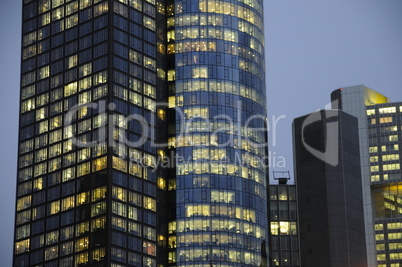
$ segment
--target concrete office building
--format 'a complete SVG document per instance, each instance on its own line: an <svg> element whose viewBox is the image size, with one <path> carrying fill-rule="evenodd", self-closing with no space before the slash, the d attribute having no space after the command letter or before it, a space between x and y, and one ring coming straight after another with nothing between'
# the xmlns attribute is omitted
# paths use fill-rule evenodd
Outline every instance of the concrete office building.
<svg viewBox="0 0 402 267"><path fill-rule="evenodd" d="M399 266L402 262L399 251L402 247L399 234L402 230L400 213L399 209L401 176L400 171L400 164L401 122L399 118L400 110L400 103L390 103L388 98L364 86L353 86L335 90L331 96L334 106L339 108L359 119L359 135L362 170L363 192L365 203L366 238L368 254L369 266Z"/></svg>

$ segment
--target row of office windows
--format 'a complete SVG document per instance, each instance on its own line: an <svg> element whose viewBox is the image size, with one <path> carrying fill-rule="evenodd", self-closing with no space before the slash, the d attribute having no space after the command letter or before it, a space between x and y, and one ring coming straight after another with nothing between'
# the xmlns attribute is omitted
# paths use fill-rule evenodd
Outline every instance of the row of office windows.
<svg viewBox="0 0 402 267"><path fill-rule="evenodd" d="M258 266L261 262L261 256L260 252L255 252L256 248L260 246L259 242L255 242L255 246L251 247L250 250L231 248L211 248L213 249L207 247L203 248L198 248L178 249L177 258L172 258L172 262L178 261L182 263L187 263L183 266L189 266L187 262L196 261L194 262L200 261L209 262L210 260L221 266L220 261L226 262L230 262L249 265ZM174 257L173 253L171 257Z"/></svg>
<svg viewBox="0 0 402 267"><path fill-rule="evenodd" d="M227 15L234 16L249 22L255 25L262 30L263 28L263 20L260 12L262 11L257 12L252 9L245 6L240 5L225 1L221 0L212 1L200 0L199 3L199 10L202 12L222 14ZM176 8L176 14L180 14L179 10Z"/></svg>
<svg viewBox="0 0 402 267"><path fill-rule="evenodd" d="M65 187L61 195L60 193L60 186L56 186L46 190L43 184L43 180L40 177L39 181L35 181L37 186L35 191L44 190L39 193L22 197L17 200L17 211L21 210L28 207L30 208L45 203L45 199L47 194L47 200L49 203L47 206L48 215L52 215L61 211L66 211L73 208L86 204L97 201L106 197L106 187L101 187L88 191L80 193L76 193L76 196L70 194L76 190L65 191L67 190ZM18 188L23 190L21 194L20 190L17 195L23 195L31 193L32 189L32 182L28 182L19 185ZM45 207L41 207L44 214ZM68 197L64 197L65 195L69 195Z"/></svg>
<svg viewBox="0 0 402 267"><path fill-rule="evenodd" d="M228 16L221 14L191 13L193 14L179 14L174 17L169 18L167 21L168 29L175 27L201 26L210 26L230 28L241 31L241 32L245 32L257 39L263 44L264 43L262 31L258 27L251 23L247 21L243 20L239 20L238 17ZM174 40L174 32L170 31L166 34L168 34L168 41Z"/></svg>
<svg viewBox="0 0 402 267"><path fill-rule="evenodd" d="M399 160L399 154L388 154L386 155L382 155L380 158L383 161L390 161ZM377 156L370 156L370 162L378 162L379 160L379 157Z"/></svg>
<svg viewBox="0 0 402 267"><path fill-rule="evenodd" d="M40 43L29 46L23 50L22 72L25 73L30 71L38 67L50 66L50 68L43 73L47 75L53 75L85 63L94 59L94 73L101 69L104 59L95 59L107 54L108 43L103 42L108 39L106 29L103 29L94 33L94 35L89 35L78 40L73 41L63 46L55 48L53 47L51 51L47 52L50 48L50 40L46 40ZM62 35L58 35L58 40L54 39L51 43L53 45L64 44L63 37ZM77 75L76 70L69 70L69 76L64 76L67 82L71 81L71 75ZM79 69L79 76L80 78L86 73L81 69ZM38 71L38 76L42 74ZM66 57L65 60L61 58ZM32 72L30 76L34 75Z"/></svg>
<svg viewBox="0 0 402 267"><path fill-rule="evenodd" d="M93 75L93 76L78 80L79 81L70 82L62 87L58 88L57 87L62 86L63 82L62 76L58 75L52 78L51 79L51 84L50 89L48 86L44 88L42 87L43 83L33 84L28 86L24 86L21 91L21 98L26 99L35 95L35 92L38 96L35 98L31 98L22 102L21 113L23 113L52 102L54 102L64 97L68 97L82 91L87 89L92 88L93 95L93 99L95 100L103 96L107 93L107 87L96 87L99 85L103 84L107 82L107 71L103 71ZM49 93L40 94L46 91L53 88L57 88ZM79 100L84 103L85 99L84 98ZM81 97L85 97L83 94ZM30 81L27 85L31 83Z"/></svg>
<svg viewBox="0 0 402 267"><path fill-rule="evenodd" d="M389 145L375 146L370 146L369 151L371 153L378 153L380 149L381 152L385 152L396 153L393 151L398 151L399 149L399 144L387 144Z"/></svg>
<svg viewBox="0 0 402 267"><path fill-rule="evenodd" d="M399 107L394 106L392 107L388 107L378 108L378 114L390 114L397 113L397 108ZM366 113L367 115L368 116L372 116L376 114L376 109L367 109ZM400 106L399 109L400 112L402 112L402 106Z"/></svg>
<svg viewBox="0 0 402 267"><path fill-rule="evenodd" d="M219 163L215 164L206 162L207 163L189 162L191 163L177 164L177 168L176 173L178 175L193 175L211 173L209 174L225 175L241 177L247 179L255 181L262 184L265 184L265 176L264 172L253 168L242 167L234 164L226 163Z"/></svg>
<svg viewBox="0 0 402 267"><path fill-rule="evenodd" d="M257 238L264 238L266 234L266 229L254 223L244 220L240 218L235 219L223 218L200 218L194 217L192 218L180 219L180 220L169 223L168 230L169 234L183 233L185 234L196 231L199 232L198 234L208 241L211 236L210 234L202 235L202 232L208 232L212 231L217 232L223 232L219 235L224 235L227 240L228 232L230 232L230 236L233 236L233 234L242 234L256 237ZM177 241L176 236L170 236L168 242L171 247L175 247L177 245Z"/></svg>
<svg viewBox="0 0 402 267"><path fill-rule="evenodd" d="M59 19L65 16L67 16L84 9L93 5L95 9L107 10L107 2L101 3L104 0L82 0L78 1L66 0L40 0L39 3L35 1L29 4L29 2L24 2L24 11L23 9L24 16L24 20L26 20L42 14L46 14L46 12L52 13L53 20Z"/></svg>
<svg viewBox="0 0 402 267"><path fill-rule="evenodd" d="M18 172L18 182L22 182L30 179L39 177L55 171L59 170L63 168L62 163L62 158L60 157L41 163L36 163L33 167L29 167L22 169ZM83 176L88 174L92 172L96 172L106 168L106 158L102 157L94 160L79 164L75 167L64 168L62 172L61 179L63 182Z"/></svg>
<svg viewBox="0 0 402 267"><path fill-rule="evenodd" d="M176 54L176 62L177 66L181 66L193 64L205 64L207 60L209 64L228 65L236 66L235 65L238 59L232 57L237 56L250 62L255 63L263 68L263 59L260 54L245 45L229 41L205 39L203 40L198 39L194 40L177 41L173 44L167 44L167 54ZM212 56L218 57L215 60Z"/></svg>
<svg viewBox="0 0 402 267"><path fill-rule="evenodd" d="M29 208L34 207L32 210L32 215L31 219L35 220L48 216L56 214L83 205L98 201L99 200L105 198L106 190L105 188L100 188L92 190L92 198L90 191L85 192L72 196L50 202L48 204L36 207L34 206L44 202L44 194L38 194L25 196L17 199L17 212ZM93 216L99 213L99 206L103 210L104 203L98 204L92 206L92 216ZM24 218L21 218L21 221L24 222ZM49 189L48 193L52 191Z"/></svg>
<svg viewBox="0 0 402 267"><path fill-rule="evenodd" d="M57 38L63 38L59 36L65 35L68 41L72 40L78 37L78 30L81 36L88 34L92 31L92 21L84 23L84 22L90 19L95 18L100 16L108 11L108 2L97 4L93 9L93 16L92 13L92 9L80 12L80 14L77 14L64 18L64 14L63 8L58 9L58 10L41 15L40 17L29 20L23 23L23 35L36 30L37 30L37 41L42 40L48 37L52 34L52 42L57 41ZM28 39L23 39L23 41L35 41L35 37L26 35ZM96 28L102 27L106 25L101 24L94 27ZM55 47L61 44L54 43L51 47ZM74 27L79 25L81 19L81 27Z"/></svg>

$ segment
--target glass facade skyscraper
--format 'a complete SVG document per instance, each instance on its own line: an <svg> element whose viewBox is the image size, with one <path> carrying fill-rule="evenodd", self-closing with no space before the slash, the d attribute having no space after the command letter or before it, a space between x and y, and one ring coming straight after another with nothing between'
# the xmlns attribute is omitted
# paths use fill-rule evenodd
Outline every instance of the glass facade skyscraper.
<svg viewBox="0 0 402 267"><path fill-rule="evenodd" d="M262 0L232 1L86 0L24 0L23 13L19 151L14 252L14 266L262 266L266 264L265 242L268 238L267 205L267 154L264 44Z"/></svg>

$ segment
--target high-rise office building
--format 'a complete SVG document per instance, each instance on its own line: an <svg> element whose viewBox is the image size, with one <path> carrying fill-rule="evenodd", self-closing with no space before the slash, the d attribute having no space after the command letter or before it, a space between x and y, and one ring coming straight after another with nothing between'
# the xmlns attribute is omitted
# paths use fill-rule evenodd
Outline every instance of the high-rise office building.
<svg viewBox="0 0 402 267"><path fill-rule="evenodd" d="M375 233L377 256L377 266L382 267L387 267L400 266L402 263L402 256L400 252L402 249L402 192L401 165L400 157L402 156L402 124L401 120L402 110L402 102L397 103L390 103L367 106L367 115L370 161L371 186Z"/></svg>
<svg viewBox="0 0 402 267"><path fill-rule="evenodd" d="M338 110L323 110L295 119L293 123L293 129L295 173L295 177L297 192L298 216L300 239L300 260L301 266L318 267L363 267L367 266L364 226L363 204L362 197L357 119L350 115Z"/></svg>
<svg viewBox="0 0 402 267"><path fill-rule="evenodd" d="M290 174L285 172L274 172L273 174L278 183L271 183L269 189L269 208L270 214L269 218L270 226L270 238L269 236L271 266L291 266L296 267L300 266L299 253L298 227L297 216L296 185L289 182L290 178Z"/></svg>
<svg viewBox="0 0 402 267"><path fill-rule="evenodd" d="M267 255L265 246L268 236L267 207L267 166L266 108L264 63L263 1L210 1L112 0L23 0L20 124L14 254L14 266L219 266L265 266Z"/></svg>
<svg viewBox="0 0 402 267"><path fill-rule="evenodd" d="M336 90L330 95L335 106L359 118L359 128L360 148L362 167L363 190L366 201L365 209L366 221L366 237L370 266L380 266L384 267L399 266L402 262L399 252L402 247L401 238L402 226L401 205L401 178L400 165L401 123L399 118L400 110L400 103L390 103L388 98L364 86L354 86Z"/></svg>

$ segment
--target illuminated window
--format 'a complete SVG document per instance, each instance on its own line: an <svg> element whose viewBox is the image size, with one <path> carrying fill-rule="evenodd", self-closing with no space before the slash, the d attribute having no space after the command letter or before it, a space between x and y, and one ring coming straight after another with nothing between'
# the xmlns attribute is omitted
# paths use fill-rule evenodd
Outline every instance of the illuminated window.
<svg viewBox="0 0 402 267"><path fill-rule="evenodd" d="M24 112L30 111L34 109L35 109L35 99L29 99L21 103L21 113L26 113Z"/></svg>
<svg viewBox="0 0 402 267"><path fill-rule="evenodd" d="M375 109L368 109L366 112L367 116L374 115L375 115Z"/></svg>
<svg viewBox="0 0 402 267"><path fill-rule="evenodd" d="M93 217L104 214L106 211L106 204L103 200L103 202L99 202L92 205L91 208L91 217Z"/></svg>
<svg viewBox="0 0 402 267"><path fill-rule="evenodd" d="M112 196L113 198L118 199L124 202L128 201L127 200L127 191L125 189L118 187L113 186L112 189Z"/></svg>
<svg viewBox="0 0 402 267"><path fill-rule="evenodd" d="M75 258L76 266L80 266L86 264L88 261L88 252L84 252L86 253L82 253L75 256ZM80 244L77 245L77 240L76 243L76 252L77 250L77 246L80 246L78 245Z"/></svg>
<svg viewBox="0 0 402 267"><path fill-rule="evenodd" d="M106 187L102 187L92 190L92 202L102 199L104 199L106 196Z"/></svg>
<svg viewBox="0 0 402 267"><path fill-rule="evenodd" d="M158 188L164 190L166 190L166 180L162 178L158 178Z"/></svg>
<svg viewBox="0 0 402 267"><path fill-rule="evenodd" d="M40 68L38 71L38 80L46 78L48 78L50 74L50 70L49 66L47 66Z"/></svg>
<svg viewBox="0 0 402 267"><path fill-rule="evenodd" d="M112 204L112 213L116 214L120 216L125 217L127 216L127 209L125 204L113 201Z"/></svg>
<svg viewBox="0 0 402 267"><path fill-rule="evenodd" d="M174 81L175 79L175 70L168 70L168 78L167 76L168 81Z"/></svg>
<svg viewBox="0 0 402 267"><path fill-rule="evenodd" d="M45 261L57 258L58 256L58 246L53 246L55 247L52 247L45 249Z"/></svg>
<svg viewBox="0 0 402 267"><path fill-rule="evenodd" d="M156 211L156 200L152 198L144 196L143 205L144 203L144 208L147 209L154 211Z"/></svg>
<svg viewBox="0 0 402 267"><path fill-rule="evenodd" d="M392 117L381 117L380 119L379 117L379 122L382 123L390 123L394 120L393 119Z"/></svg>
<svg viewBox="0 0 402 267"><path fill-rule="evenodd" d="M151 70L156 70L156 61L153 59L146 56L144 56L144 61L143 63L145 67ZM144 93L145 94L146 94L145 90Z"/></svg>
<svg viewBox="0 0 402 267"><path fill-rule="evenodd" d="M52 12L52 17L53 21L59 20L60 19L64 17L64 7L59 7L61 8L54 9ZM56 1L52 1L53 3Z"/></svg>
<svg viewBox="0 0 402 267"><path fill-rule="evenodd" d="M84 148L80 150L79 150L77 155L78 157L78 162L84 161L90 158L91 154L91 152L90 148Z"/></svg>
<svg viewBox="0 0 402 267"><path fill-rule="evenodd" d="M94 7L94 17L98 16L108 11L108 3L106 2L102 3L101 3L95 6Z"/></svg>
<svg viewBox="0 0 402 267"><path fill-rule="evenodd" d="M81 204L86 204L90 202L90 192L82 192L84 193L77 194L76 197L76 206L83 205Z"/></svg>
<svg viewBox="0 0 402 267"><path fill-rule="evenodd" d="M398 163L396 164L384 164L383 166L383 170L386 171L395 170L399 170L400 168L400 164Z"/></svg>
<svg viewBox="0 0 402 267"><path fill-rule="evenodd" d="M371 180L372 182L376 182L380 181L380 175L371 175Z"/></svg>
<svg viewBox="0 0 402 267"><path fill-rule="evenodd" d="M75 200L74 196L69 196L71 197L64 198L62 201L62 208L61 206L62 211L68 210L69 209L74 208L75 204Z"/></svg>
<svg viewBox="0 0 402 267"><path fill-rule="evenodd" d="M383 161L386 161L399 160L399 154L391 154L389 155L383 155L382 158Z"/></svg>
<svg viewBox="0 0 402 267"><path fill-rule="evenodd" d="M71 168L64 169L62 173L62 181L64 182L75 178L75 167L71 167Z"/></svg>
<svg viewBox="0 0 402 267"><path fill-rule="evenodd" d="M208 78L208 68L206 67L193 67L192 72L192 78Z"/></svg>
<svg viewBox="0 0 402 267"><path fill-rule="evenodd" d="M91 4L92 6L92 0L80 0L80 9L83 9L90 6Z"/></svg>
<svg viewBox="0 0 402 267"><path fill-rule="evenodd" d="M379 113L381 114L396 113L396 107L386 107L382 108L379 108Z"/></svg>
<svg viewBox="0 0 402 267"><path fill-rule="evenodd" d="M21 198L17 200L17 211L19 211L23 209L28 208L31 206L31 196L27 196L22 198Z"/></svg>
<svg viewBox="0 0 402 267"><path fill-rule="evenodd" d="M92 232L97 231L103 229L105 229L106 222L106 218L105 217L101 217L99 218L93 219L91 222L91 230Z"/></svg>
<svg viewBox="0 0 402 267"><path fill-rule="evenodd" d="M57 230L46 234L46 245L50 245L58 242L59 240L59 231Z"/></svg>
<svg viewBox="0 0 402 267"><path fill-rule="evenodd" d="M106 157L102 157L97 159L92 162L92 169L95 173L95 171L99 171L105 169L107 166L107 159Z"/></svg>
<svg viewBox="0 0 402 267"><path fill-rule="evenodd" d="M70 16L65 19L66 29L68 29L77 25L78 25L78 14L77 14Z"/></svg>
<svg viewBox="0 0 402 267"><path fill-rule="evenodd" d="M61 155L62 151L62 144L60 143L54 145L49 147L49 158L55 157Z"/></svg>
<svg viewBox="0 0 402 267"><path fill-rule="evenodd" d="M100 261L104 259L106 255L106 251L105 248L99 248L92 251L92 259L95 261Z"/></svg>
<svg viewBox="0 0 402 267"><path fill-rule="evenodd" d="M48 214L51 215L55 214L59 212L60 212L60 200L56 201L55 201L48 204Z"/></svg>
<svg viewBox="0 0 402 267"><path fill-rule="evenodd" d="M73 94L77 93L77 89L78 87L77 82L74 82L69 84L64 87L64 96L67 97Z"/></svg>
<svg viewBox="0 0 402 267"><path fill-rule="evenodd" d="M147 28L151 30L155 31L156 27L156 25L155 20L149 17L145 16L143 18L143 25Z"/></svg>

